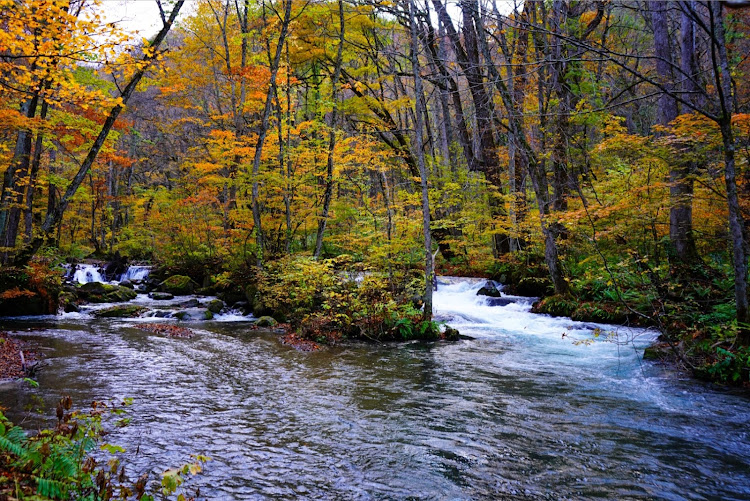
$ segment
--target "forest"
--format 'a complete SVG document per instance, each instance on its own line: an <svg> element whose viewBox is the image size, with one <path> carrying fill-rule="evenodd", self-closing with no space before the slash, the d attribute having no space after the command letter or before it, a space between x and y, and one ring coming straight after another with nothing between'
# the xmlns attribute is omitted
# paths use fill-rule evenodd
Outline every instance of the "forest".
<svg viewBox="0 0 750 501"><path fill-rule="evenodd" d="M746 222L750 216L750 104L747 80L749 11L737 2L526 1L518 2L267 1L158 2L161 30L148 40L102 19L105 4L61 0L3 1L0 39L0 163L4 171L0 212L0 241L5 305L39 295L55 310L60 292L55 267L66 261L120 258L157 265L167 275L189 276L201 288L247 297L260 310L277 314L312 339L354 336L407 320L431 333L433 275L484 276L500 281L518 294L541 297L535 311L579 319L657 327L666 345L650 354L669 355L699 375L726 382L747 382L750 351ZM353 292L334 279L339 271L366 273L368 286Z"/></svg>

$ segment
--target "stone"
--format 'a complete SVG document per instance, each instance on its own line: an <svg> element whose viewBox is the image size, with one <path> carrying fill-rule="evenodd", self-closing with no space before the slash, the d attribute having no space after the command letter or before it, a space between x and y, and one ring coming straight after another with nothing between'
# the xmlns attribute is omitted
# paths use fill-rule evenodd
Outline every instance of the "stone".
<svg viewBox="0 0 750 501"><path fill-rule="evenodd" d="M504 297L490 297L487 301L487 306L505 306L509 304L516 302L516 300L512 298Z"/></svg>
<svg viewBox="0 0 750 501"><path fill-rule="evenodd" d="M174 295L170 293L162 292L150 292L148 295L150 299L157 300L170 300L174 298Z"/></svg>
<svg viewBox="0 0 750 501"><path fill-rule="evenodd" d="M100 318L130 318L137 317L146 310L146 308L138 305L120 305L93 312L93 315Z"/></svg>
<svg viewBox="0 0 750 501"><path fill-rule="evenodd" d="M122 302L129 301L136 298L137 294L134 290L116 285L100 283L101 282L92 282L83 284L78 287L78 295L90 302L95 303Z"/></svg>
<svg viewBox="0 0 750 501"><path fill-rule="evenodd" d="M273 317L267 316L261 316L256 322L256 326L261 327L273 327L277 325L278 323Z"/></svg>
<svg viewBox="0 0 750 501"><path fill-rule="evenodd" d="M458 330L449 326L446 326L444 331L443 334L445 340L452 341L456 341L460 339L460 335Z"/></svg>
<svg viewBox="0 0 750 501"><path fill-rule="evenodd" d="M193 281L190 277L182 275L173 275L160 283L158 287L159 291L173 294L176 296L192 294L198 288L198 284Z"/></svg>
<svg viewBox="0 0 750 501"><path fill-rule="evenodd" d="M477 291L477 295L487 296L490 297L497 298L501 296L501 293L494 281L489 280Z"/></svg>
<svg viewBox="0 0 750 501"><path fill-rule="evenodd" d="M215 300L211 300L208 304L207 307L209 311L215 314L219 314L225 306L223 301L219 299L213 299Z"/></svg>
<svg viewBox="0 0 750 501"><path fill-rule="evenodd" d="M185 308L195 308L200 306L200 302L196 298L192 298L180 304L180 307Z"/></svg>
<svg viewBox="0 0 750 501"><path fill-rule="evenodd" d="M135 285L129 280L125 280L119 283L120 288L121 287L123 287L131 289L135 289Z"/></svg>

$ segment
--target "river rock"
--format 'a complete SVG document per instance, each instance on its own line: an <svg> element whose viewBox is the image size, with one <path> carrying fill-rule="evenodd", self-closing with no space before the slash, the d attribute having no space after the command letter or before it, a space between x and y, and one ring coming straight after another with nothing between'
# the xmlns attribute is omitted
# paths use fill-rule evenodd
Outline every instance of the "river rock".
<svg viewBox="0 0 750 501"><path fill-rule="evenodd" d="M277 325L278 323L273 317L267 316L262 316L256 321L255 325L259 327L273 327Z"/></svg>
<svg viewBox="0 0 750 501"><path fill-rule="evenodd" d="M168 278L159 284L159 291L173 294L176 296L192 294L199 285L190 278L190 277L182 275L175 275Z"/></svg>
<svg viewBox="0 0 750 501"><path fill-rule="evenodd" d="M460 339L460 335L458 330L449 326L446 326L444 331L443 334L445 340L450 341L456 341Z"/></svg>
<svg viewBox="0 0 750 501"><path fill-rule="evenodd" d="M225 306L223 301L219 299L214 299L209 302L207 306L208 310L209 311L215 314L219 314Z"/></svg>
<svg viewBox="0 0 750 501"><path fill-rule="evenodd" d="M134 290L123 287L117 285L107 284L99 282L92 282L83 284L78 287L78 295L83 298L93 303L124 302L137 298L137 294Z"/></svg>
<svg viewBox="0 0 750 501"><path fill-rule="evenodd" d="M484 286L477 291L477 295L486 296L496 298L501 296L501 293L494 281L488 280L484 285Z"/></svg>
<svg viewBox="0 0 750 501"><path fill-rule="evenodd" d="M516 302L516 299L512 298L504 297L492 297L487 300L487 306L505 306Z"/></svg>
<svg viewBox="0 0 750 501"><path fill-rule="evenodd" d="M170 293L162 292L150 292L148 295L150 299L157 300L170 300L174 298L174 295Z"/></svg>
<svg viewBox="0 0 750 501"><path fill-rule="evenodd" d="M198 308L190 308L192 309L178 311L173 315L178 319L184 321L189 321L193 320L197 321L204 320L209 320L213 319L213 313L206 309Z"/></svg>
<svg viewBox="0 0 750 501"><path fill-rule="evenodd" d="M78 312L79 310L77 303L77 295L74 293L68 291L64 291L59 294L58 301L59 307L63 309L63 311L67 313L74 312Z"/></svg>
<svg viewBox="0 0 750 501"><path fill-rule="evenodd" d="M135 285L129 280L125 280L118 283L120 287L125 287L131 289L135 289Z"/></svg>
<svg viewBox="0 0 750 501"><path fill-rule="evenodd" d="M192 298L180 304L180 307L185 308L195 308L200 306L200 302L196 298Z"/></svg>
<svg viewBox="0 0 750 501"><path fill-rule="evenodd" d="M94 316L102 318L108 318L112 317L117 318L128 318L137 317L146 310L146 308L138 305L122 305L120 306L115 306L93 312Z"/></svg>

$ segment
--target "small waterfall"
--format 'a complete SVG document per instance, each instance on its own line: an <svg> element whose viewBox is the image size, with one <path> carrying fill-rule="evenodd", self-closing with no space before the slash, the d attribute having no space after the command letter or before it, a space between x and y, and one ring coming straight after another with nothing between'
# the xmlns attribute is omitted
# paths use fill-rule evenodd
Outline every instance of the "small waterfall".
<svg viewBox="0 0 750 501"><path fill-rule="evenodd" d="M95 265L85 264L78 264L76 267L72 280L81 284L93 282L104 282L106 281L103 276L99 267Z"/></svg>
<svg viewBox="0 0 750 501"><path fill-rule="evenodd" d="M151 266L145 266L135 265L131 266L120 276L119 281L123 281L127 280L132 281L140 281L144 280L148 277L151 270Z"/></svg>

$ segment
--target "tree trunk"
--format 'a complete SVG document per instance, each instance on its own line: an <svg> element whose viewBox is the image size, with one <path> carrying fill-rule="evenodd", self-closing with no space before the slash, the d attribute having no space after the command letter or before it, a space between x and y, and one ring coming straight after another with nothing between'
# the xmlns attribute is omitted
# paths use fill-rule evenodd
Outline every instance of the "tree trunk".
<svg viewBox="0 0 750 501"><path fill-rule="evenodd" d="M415 136L416 140L415 149L419 167L422 195L423 232L424 238L425 263L424 270L425 285L423 318L429 322L432 318L432 305L434 270L433 256L431 250L430 218L429 201L428 180L423 148L424 144L423 132L424 126L424 120L419 102L420 96L423 96L422 80L418 55L418 42L416 12L414 0L409 0L409 16L411 36L410 51L411 61L414 78L415 92Z"/></svg>

